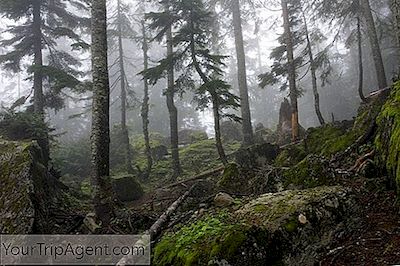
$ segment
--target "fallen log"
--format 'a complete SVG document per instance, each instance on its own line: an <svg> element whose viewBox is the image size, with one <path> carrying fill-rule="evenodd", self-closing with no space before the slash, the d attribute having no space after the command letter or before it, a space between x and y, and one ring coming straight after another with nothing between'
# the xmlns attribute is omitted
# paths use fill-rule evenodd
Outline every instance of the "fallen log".
<svg viewBox="0 0 400 266"><path fill-rule="evenodd" d="M170 205L170 206L158 219L151 227L148 231L147 233L150 234L151 238L152 239L157 236L160 232L164 224L168 221L171 216L190 194L192 191L195 185L194 185L188 190L174 202Z"/></svg>
<svg viewBox="0 0 400 266"><path fill-rule="evenodd" d="M150 235L150 241L152 242L160 233L162 229L166 223L174 213L177 209L186 199L191 193L196 184L194 184L194 185L175 201L169 207L158 219L150 228L150 229L143 232L143 235ZM131 265L132 262L134 258L130 255L129 255L120 259L118 263L116 265L120 266ZM143 244L142 243L143 239L140 239L135 245Z"/></svg>
<svg viewBox="0 0 400 266"><path fill-rule="evenodd" d="M204 179L205 178L213 175L224 170L225 168L225 166L220 166L220 167L204 172L191 178L176 182L168 185L162 188L162 189L166 189L171 188L176 186L181 185L187 182L195 181L200 179Z"/></svg>

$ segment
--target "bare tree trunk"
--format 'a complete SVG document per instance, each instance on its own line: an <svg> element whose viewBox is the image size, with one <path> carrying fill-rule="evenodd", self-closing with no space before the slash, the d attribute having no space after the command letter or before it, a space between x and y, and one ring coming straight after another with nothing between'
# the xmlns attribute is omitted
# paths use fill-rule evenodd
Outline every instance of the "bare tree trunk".
<svg viewBox="0 0 400 266"><path fill-rule="evenodd" d="M397 45L397 49L399 52L400 48L400 1L398 0L391 0L391 7L393 19L393 24L394 22L396 37Z"/></svg>
<svg viewBox="0 0 400 266"><path fill-rule="evenodd" d="M145 143L145 152L147 160L147 167L145 177L148 178L150 174L152 167L153 162L152 160L150 143L149 130L149 87L148 80L144 77L144 94L141 112L143 128L143 132ZM142 39L143 37L142 46L144 62L144 71L147 71L148 67L148 45L145 26L145 22L143 21L141 22L142 28Z"/></svg>
<svg viewBox="0 0 400 266"><path fill-rule="evenodd" d="M129 134L128 129L126 123L126 105L127 101L126 84L126 77L124 63L124 57L122 36L123 32L122 33L121 10L121 2L122 1L118 0L117 4L118 28L118 41L119 57L120 79L121 92L120 96L121 100L121 135L123 143L123 147L125 155L125 165L127 172L131 174L133 173L132 162L132 157L129 138Z"/></svg>
<svg viewBox="0 0 400 266"><path fill-rule="evenodd" d="M246 64L245 53L244 48L242 28L241 15L240 9L239 0L233 0L232 4L233 24L234 28L235 42L237 59L238 79L238 83L241 101L241 108L243 132L243 143L245 146L250 145L254 143L250 109L247 83Z"/></svg>
<svg viewBox="0 0 400 266"><path fill-rule="evenodd" d="M227 165L228 163L224 149L222 143L221 137L220 120L218 97L217 95L213 94L212 96L213 108L214 126L215 134L215 138L217 150L221 161L224 165Z"/></svg>
<svg viewBox="0 0 400 266"><path fill-rule="evenodd" d="M212 99L214 124L215 138L215 142L216 146L220 159L225 166L228 162L222 143L220 124L220 119L221 121L219 109L218 95L212 93L211 95ZM214 53L219 55L219 49L218 45L219 39L219 24L216 11L216 1L213 1L210 10L213 14L213 19L212 24L213 28L212 33L212 48ZM195 56L193 56L194 52L194 47L192 44L192 57L194 61L195 67L204 82L208 82L207 78L201 70ZM194 38L192 38L192 42L194 43Z"/></svg>
<svg viewBox="0 0 400 266"><path fill-rule="evenodd" d="M290 23L288 7L287 0L281 0L281 2L283 13L284 26L286 41L287 52L288 64L288 76L289 82L290 96L292 112L292 141L297 141L299 138L298 103L297 99L298 93L296 86L296 72L294 62L293 42L292 35L290 27Z"/></svg>
<svg viewBox="0 0 400 266"><path fill-rule="evenodd" d="M92 159L92 170L91 181L94 192L94 196L93 201L96 215L101 220L103 225L108 225L114 215L113 194L110 177L109 166L109 150L110 140L109 115L110 95L107 56L107 35L106 12L106 0L92 0L92 47L92 63L93 85L92 130L91 137Z"/></svg>
<svg viewBox="0 0 400 266"><path fill-rule="evenodd" d="M360 0L362 9L366 23L369 38L372 51L373 58L375 66L378 83L379 88L382 89L387 87L387 81L383 61L379 42L377 34L374 20L371 9L369 0Z"/></svg>
<svg viewBox="0 0 400 266"><path fill-rule="evenodd" d="M314 105L316 114L321 125L325 125L325 121L320 110L320 98L318 90L316 71L316 67L312 50L312 47L309 35L308 26L304 11L302 11L303 18L304 22L306 38L307 43L307 47L310 63L310 67L312 79L312 83L314 98Z"/></svg>
<svg viewBox="0 0 400 266"><path fill-rule="evenodd" d="M174 71L172 63L171 64L168 71L168 87L166 93L167 102L167 106L169 111L170 123L171 145L172 156L173 164L173 178L175 179L182 173L179 156L178 137L178 118L177 109L174 102L175 81L174 80ZM167 55L168 57L172 56L173 52L172 35L172 30L170 26L167 32Z"/></svg>
<svg viewBox="0 0 400 266"><path fill-rule="evenodd" d="M363 93L363 81L364 77L363 62L363 56L362 41L361 24L361 20L359 15L357 18L357 31L358 51L358 58L359 76L358 91L360 99L364 102L366 101L366 99Z"/></svg>
<svg viewBox="0 0 400 266"><path fill-rule="evenodd" d="M44 121L45 119L44 107L45 105L44 100L45 102L43 91L43 80L42 69L43 65L42 44L42 28L41 7L41 3L38 1L33 1L33 30L34 68L34 88L33 86L34 96L33 104L34 106L34 113L39 115L41 120ZM50 157L50 146L48 137L48 133L46 132L45 136L37 139L37 141L42 150L46 168Z"/></svg>
<svg viewBox="0 0 400 266"><path fill-rule="evenodd" d="M34 112L43 116L44 114L44 106L43 85L43 76L41 72L41 67L43 66L42 45L42 32L41 25L42 27L41 10L41 5L39 1L33 1L33 19L34 53L34 65L36 68L34 72Z"/></svg>

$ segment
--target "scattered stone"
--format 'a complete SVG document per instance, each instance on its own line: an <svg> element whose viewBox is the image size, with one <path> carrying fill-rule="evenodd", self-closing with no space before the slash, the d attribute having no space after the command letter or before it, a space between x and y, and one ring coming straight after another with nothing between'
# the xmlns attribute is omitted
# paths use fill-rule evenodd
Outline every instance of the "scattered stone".
<svg viewBox="0 0 400 266"><path fill-rule="evenodd" d="M227 207L233 204L234 202L234 200L229 194L221 192L217 194L214 199L214 205L218 207Z"/></svg>
<svg viewBox="0 0 400 266"><path fill-rule="evenodd" d="M304 223L305 225L308 221L305 215L304 214L300 214L298 218L299 222L304 225Z"/></svg>

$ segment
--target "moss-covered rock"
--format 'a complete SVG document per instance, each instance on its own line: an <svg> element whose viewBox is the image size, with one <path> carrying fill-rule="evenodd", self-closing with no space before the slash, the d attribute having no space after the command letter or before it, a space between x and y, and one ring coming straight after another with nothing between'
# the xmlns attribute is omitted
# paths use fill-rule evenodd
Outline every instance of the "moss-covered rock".
<svg viewBox="0 0 400 266"><path fill-rule="evenodd" d="M277 157L274 162L274 165L278 167L290 167L297 164L298 163L304 159L307 155L305 148L305 145L302 143L298 143L300 144L295 144L289 145L283 148Z"/></svg>
<svg viewBox="0 0 400 266"><path fill-rule="evenodd" d="M132 176L127 175L129 176L116 176L112 177L112 185L116 195L119 200L124 202L133 201L139 199L143 196L144 192L139 182Z"/></svg>
<svg viewBox="0 0 400 266"><path fill-rule="evenodd" d="M223 262L233 265L313 265L318 259L319 252L331 242L340 225L351 225L347 219L357 211L350 191L342 187L320 187L314 189L289 191L273 194L266 194L244 205L236 211L223 210L217 213L206 216L188 225L178 225L173 229L174 233L167 233L155 247L153 265L219 265Z"/></svg>
<svg viewBox="0 0 400 266"><path fill-rule="evenodd" d="M248 181L241 178L239 166L235 163L231 163L227 165L226 165L223 173L222 176L218 182L218 186L224 191L233 193L243 191L244 188L247 188L248 185L246 181Z"/></svg>
<svg viewBox="0 0 400 266"><path fill-rule="evenodd" d="M22 142L0 140L0 233L7 234L23 234L32 233L36 224L39 224L39 220L44 219L47 213L46 204L43 203L48 194L47 175L45 167L40 163L43 159L40 149L36 143L28 141Z"/></svg>
<svg viewBox="0 0 400 266"><path fill-rule="evenodd" d="M284 181L284 187L287 188L291 186L298 188L311 188L323 185L328 185L334 183L334 173L330 169L328 161L322 157L313 155L310 155L296 165L287 170L283 171Z"/></svg>
<svg viewBox="0 0 400 266"><path fill-rule="evenodd" d="M378 132L374 142L377 153L376 159L377 161L377 165L382 165L385 171L388 175L391 183L397 183L397 190L400 196L400 82L397 82L393 88L390 97L384 105L377 119Z"/></svg>

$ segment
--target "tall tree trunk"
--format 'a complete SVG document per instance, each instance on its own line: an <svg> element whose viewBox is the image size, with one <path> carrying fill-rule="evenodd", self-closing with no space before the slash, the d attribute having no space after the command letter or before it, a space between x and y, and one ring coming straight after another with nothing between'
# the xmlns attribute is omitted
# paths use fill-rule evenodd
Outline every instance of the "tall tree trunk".
<svg viewBox="0 0 400 266"><path fill-rule="evenodd" d="M171 147L173 166L173 178L176 179L181 173L181 168L179 156L178 127L178 118L177 109L174 102L175 87L174 74L173 64L171 62L168 72L168 87L166 93L167 106L169 111L170 125L171 143ZM167 31L167 56L171 57L173 53L172 32L171 26Z"/></svg>
<svg viewBox="0 0 400 266"><path fill-rule="evenodd" d="M360 16L358 16L357 19L357 31L358 51L358 61L359 73L358 92L360 98L364 103L366 100L366 99L363 92L363 81L364 77L363 62L363 58L362 41L361 22Z"/></svg>
<svg viewBox="0 0 400 266"><path fill-rule="evenodd" d="M129 134L128 129L126 123L126 105L127 101L126 84L126 79L125 81L126 76L124 64L124 55L122 35L123 35L121 17L122 17L121 10L121 2L122 1L118 0L117 5L117 9L118 23L117 27L118 31L118 40L119 58L120 80L121 91L120 95L121 101L121 134L125 156L125 165L127 172L131 174L133 173L132 162L132 157L129 138Z"/></svg>
<svg viewBox="0 0 400 266"><path fill-rule="evenodd" d="M314 105L316 114L321 125L325 125L325 121L320 110L320 98L318 90L316 71L316 65L314 60L314 56L312 51L312 47L311 43L308 29L308 25L304 11L302 11L302 14L304 22L305 30L307 45L307 50L310 62L310 69L311 73L312 83L314 98Z"/></svg>
<svg viewBox="0 0 400 266"><path fill-rule="evenodd" d="M41 9L41 5L40 1L33 1L33 32L34 66L34 85L33 89L34 93L34 98L33 103L34 107L34 111L40 118L44 122L45 118L44 107L43 80L42 69L43 65L42 44L42 26ZM42 150L46 168L50 157L50 146L48 137L48 133L46 131L45 136L37 139L37 141Z"/></svg>
<svg viewBox="0 0 400 266"><path fill-rule="evenodd" d="M397 49L399 52L400 48L400 0L391 0L391 7L393 19L393 23L395 27L396 38L397 44Z"/></svg>
<svg viewBox="0 0 400 266"><path fill-rule="evenodd" d="M240 9L239 0L233 0L232 4L233 24L234 28L235 42L237 59L238 79L238 83L241 101L242 126L243 128L243 143L245 146L253 144L254 141L253 136L253 132L251 120L251 115L249 101L247 81L245 52L244 48L242 28L241 15Z"/></svg>
<svg viewBox="0 0 400 266"><path fill-rule="evenodd" d="M43 84L43 76L41 72L42 71L41 67L43 66L42 45L42 31L41 27L42 23L41 14L41 6L40 1L33 1L33 19L34 57L34 64L35 68L34 75L34 112L43 116L44 119L44 107Z"/></svg>
<svg viewBox="0 0 400 266"><path fill-rule="evenodd" d="M292 112L292 140L296 142L299 138L298 103L297 96L298 98L298 92L296 86L296 72L294 62L293 42L292 35L290 27L290 23L288 7L287 0L281 0L281 3L283 12L284 28L284 32L286 39L286 44L288 64L288 78L289 82L290 96Z"/></svg>
<svg viewBox="0 0 400 266"><path fill-rule="evenodd" d="M110 177L109 160L110 131L109 124L109 115L110 95L107 56L107 35L106 12L106 0L92 0L92 24L91 28L92 34L92 67L93 83L92 128L91 137L92 159L92 168L91 182L94 189L93 201L97 217L101 220L103 225L107 226L114 215L113 194Z"/></svg>
<svg viewBox="0 0 400 266"><path fill-rule="evenodd" d="M122 17L121 10L121 2L122 1L118 0L118 31L119 59L120 77L121 95L120 93L121 103L121 134L125 156L125 166L128 173L133 173L132 162L132 157L128 129L126 123L127 123L126 114L127 113L126 108L127 99L126 86L126 76L124 64L124 55L122 35L123 35L122 28L121 15Z"/></svg>
<svg viewBox="0 0 400 266"><path fill-rule="evenodd" d="M214 122L215 142L218 154L223 164L226 165L228 162L222 143L221 131L220 126L220 112L219 108L218 95L215 93L210 93L212 98L212 105ZM216 10L216 5L217 1L213 1L210 6L210 10L213 14L213 18L212 25L213 28L212 33L212 49L215 54L219 54L219 44L218 46L219 38L220 27L219 23ZM191 48L192 50L192 57L197 71L201 77L204 82L209 82L207 78L201 70L195 56L193 56L194 52L194 48L193 44ZM192 42L194 43L194 38L192 38Z"/></svg>
<svg viewBox="0 0 400 266"><path fill-rule="evenodd" d="M145 175L146 178L148 178L150 174L152 167L153 162L151 154L150 140L149 133L149 87L148 80L144 77L144 94L141 112L143 128L143 132L145 143L145 152L147 160L147 169ZM142 39L143 37L142 46L144 63L144 71L147 71L148 67L148 44L145 25L144 21L141 22L142 30Z"/></svg>
<svg viewBox="0 0 400 266"><path fill-rule="evenodd" d="M372 51L373 58L375 66L378 83L379 88L383 89L387 87L387 81L383 61L379 42L376 29L374 20L371 9L369 0L361 0L361 6L364 16L366 23L368 35Z"/></svg>

